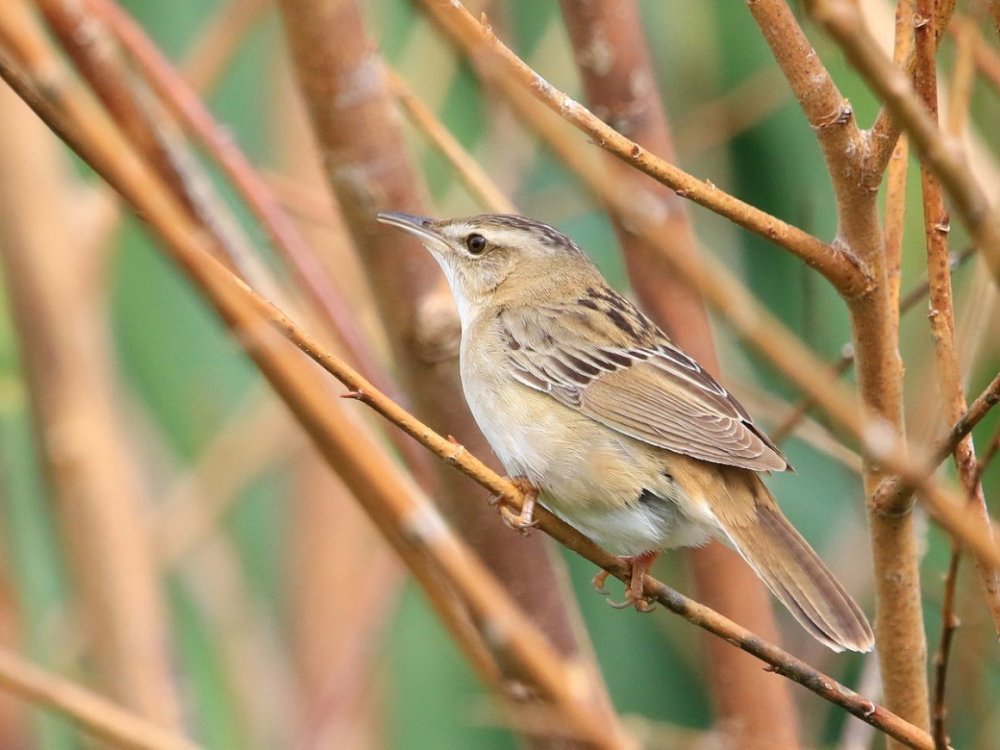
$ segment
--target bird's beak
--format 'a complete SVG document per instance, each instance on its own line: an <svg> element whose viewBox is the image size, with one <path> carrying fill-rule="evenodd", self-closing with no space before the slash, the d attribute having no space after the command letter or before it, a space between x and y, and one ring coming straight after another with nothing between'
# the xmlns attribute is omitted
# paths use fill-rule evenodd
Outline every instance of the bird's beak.
<svg viewBox="0 0 1000 750"><path fill-rule="evenodd" d="M379 222L398 228L415 236L423 242L438 246L446 245L442 236L433 226L433 219L399 212L381 212L376 215Z"/></svg>

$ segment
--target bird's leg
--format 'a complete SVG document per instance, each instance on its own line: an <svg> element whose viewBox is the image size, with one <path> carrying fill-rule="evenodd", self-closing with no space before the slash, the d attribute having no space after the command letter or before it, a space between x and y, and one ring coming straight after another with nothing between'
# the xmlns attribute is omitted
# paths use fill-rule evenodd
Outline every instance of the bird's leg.
<svg viewBox="0 0 1000 750"><path fill-rule="evenodd" d="M634 606L638 612L650 612L654 607L644 593L644 579L646 574L659 555L659 551L649 551L635 556L625 556L621 558L630 568L629 580L625 590L627 598L622 602L614 602L609 600L609 604L616 608L623 608ZM606 595L605 583L609 575L608 571L602 570L592 580L592 584L598 592Z"/></svg>
<svg viewBox="0 0 1000 750"><path fill-rule="evenodd" d="M525 476L516 476L507 478L524 496L523 504L519 511L514 510L502 495L494 497L491 502L498 505L498 509L502 520L509 528L519 531L523 534L527 534L528 529L537 525L538 521L533 518L534 511L539 491Z"/></svg>

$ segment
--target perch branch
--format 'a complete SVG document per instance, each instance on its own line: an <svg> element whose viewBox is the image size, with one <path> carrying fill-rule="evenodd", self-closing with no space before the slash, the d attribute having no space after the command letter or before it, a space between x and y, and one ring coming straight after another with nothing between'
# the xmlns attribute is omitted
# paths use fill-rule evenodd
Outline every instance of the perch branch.
<svg viewBox="0 0 1000 750"><path fill-rule="evenodd" d="M789 224L719 189L709 181L700 180L646 150L606 124L585 107L551 85L500 41L487 25L476 20L461 3L424 0L424 5L449 31L471 57L484 56L484 65L496 67L511 77L546 106L592 138L594 142L628 164L632 165L671 188L680 196L691 200L788 250L818 270L844 295L853 296L863 293L869 285L864 273L846 253Z"/></svg>

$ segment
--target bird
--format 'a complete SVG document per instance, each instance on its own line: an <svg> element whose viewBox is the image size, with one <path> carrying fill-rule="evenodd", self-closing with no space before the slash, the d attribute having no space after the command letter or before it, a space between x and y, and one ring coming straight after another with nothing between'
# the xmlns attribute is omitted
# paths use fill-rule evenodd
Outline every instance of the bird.
<svg viewBox="0 0 1000 750"><path fill-rule="evenodd" d="M589 258L571 239L547 224L517 215L493 214L439 220L397 212L380 212L377 221L415 236L439 263L453 295L461 325L460 370L464 396L478 426L508 474L526 494L521 512L500 508L509 525L524 529L534 524L535 501L630 564L625 604L649 610L643 587L644 575L662 550L698 546L715 537L735 549L804 629L832 650L866 652L874 646L873 632L861 609L782 512L759 475L791 469L786 459L738 401L629 300L612 288ZM594 579L600 588L606 575Z"/></svg>

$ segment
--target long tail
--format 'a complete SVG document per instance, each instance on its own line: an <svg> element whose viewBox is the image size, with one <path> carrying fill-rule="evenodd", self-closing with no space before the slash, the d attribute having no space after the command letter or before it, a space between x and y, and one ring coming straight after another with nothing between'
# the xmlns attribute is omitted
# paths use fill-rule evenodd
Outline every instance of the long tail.
<svg viewBox="0 0 1000 750"><path fill-rule="evenodd" d="M872 630L863 612L803 538L782 514L766 487L754 476L750 484L755 496L756 512L729 523L724 517L719 520L736 549L799 623L816 638L835 651L849 650L865 653L873 648L874 640Z"/></svg>

